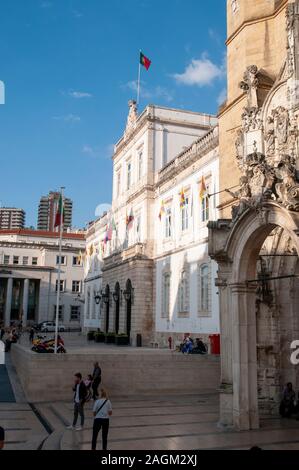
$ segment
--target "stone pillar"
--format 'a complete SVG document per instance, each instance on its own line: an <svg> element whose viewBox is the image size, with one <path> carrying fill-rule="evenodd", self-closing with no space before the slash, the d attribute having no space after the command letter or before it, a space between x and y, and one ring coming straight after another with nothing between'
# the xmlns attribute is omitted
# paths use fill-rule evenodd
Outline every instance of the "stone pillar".
<svg viewBox="0 0 299 470"><path fill-rule="evenodd" d="M223 271L219 265L219 276L215 283L219 290L220 323L221 339L221 373L220 396L220 416L219 425L225 427L233 427L233 381L232 358L232 315L230 301L230 289L228 286L228 281L230 273Z"/></svg>
<svg viewBox="0 0 299 470"><path fill-rule="evenodd" d="M25 279L24 281L23 292L23 302L22 306L23 314L22 319L24 328L27 324L28 309L29 293L29 279Z"/></svg>
<svg viewBox="0 0 299 470"><path fill-rule="evenodd" d="M231 285L232 299L232 345L233 379L233 424L239 430L259 429L258 399L257 384L257 345L256 334L255 287L249 287L244 283Z"/></svg>
<svg viewBox="0 0 299 470"><path fill-rule="evenodd" d="M12 298L13 278L8 278L7 285L6 295L5 310L5 327L9 327L10 326L11 310Z"/></svg>

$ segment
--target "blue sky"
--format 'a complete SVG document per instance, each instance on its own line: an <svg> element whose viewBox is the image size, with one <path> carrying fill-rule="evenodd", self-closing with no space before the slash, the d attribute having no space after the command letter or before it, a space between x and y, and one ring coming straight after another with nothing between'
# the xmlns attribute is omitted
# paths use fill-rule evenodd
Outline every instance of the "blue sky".
<svg viewBox="0 0 299 470"><path fill-rule="evenodd" d="M0 0L0 78L6 85L6 104L0 106L0 151L1 173L0 197L1 205L23 207L27 215L26 225L36 225L38 203L40 196L63 185L67 187L66 194L74 200L73 223L80 227L94 218L96 206L111 201L112 165L111 160L112 146L122 135L126 119L128 100L137 96L135 92L140 48L152 61L150 72L142 71L143 87L140 108L149 103L216 114L218 104L225 98L225 41L226 33L225 0L92 0Z"/></svg>

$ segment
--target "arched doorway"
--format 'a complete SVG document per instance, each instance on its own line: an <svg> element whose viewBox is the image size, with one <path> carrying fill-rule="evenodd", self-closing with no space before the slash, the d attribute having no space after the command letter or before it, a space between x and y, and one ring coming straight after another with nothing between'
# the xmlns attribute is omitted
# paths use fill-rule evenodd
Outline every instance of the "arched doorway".
<svg viewBox="0 0 299 470"><path fill-rule="evenodd" d="M277 400L283 383L290 379L299 387L299 370L290 364L290 345L293 340L299 338L299 317L296 313L295 302L299 295L299 280L296 276L298 265L299 241L297 233L299 228L299 213L291 212L274 202L268 201L258 211L247 210L233 224L229 221L219 221L210 227L210 254L219 264L217 284L219 288L221 335L221 373L220 422L224 425L233 426L239 430L256 429L260 426L260 414L278 412ZM282 292L290 292L285 282L292 283L293 297L292 302L285 295L282 302ZM275 241L279 233L284 243ZM273 253L274 245L279 251ZM270 271L270 261L273 256L272 265Z"/></svg>
<svg viewBox="0 0 299 470"><path fill-rule="evenodd" d="M105 289L104 297L105 309L105 332L108 333L109 331L109 321L110 297L110 288L108 284Z"/></svg>
<svg viewBox="0 0 299 470"><path fill-rule="evenodd" d="M132 307L132 302L133 290L131 280L127 280L126 285L126 289L124 292L124 296L126 303L126 333L130 341L131 331L131 327Z"/></svg>
<svg viewBox="0 0 299 470"><path fill-rule="evenodd" d="M119 333L120 307L120 294L121 296L120 286L118 282L117 282L115 286L115 291L114 289L113 297L115 304L115 323L114 321L115 333L117 334Z"/></svg>

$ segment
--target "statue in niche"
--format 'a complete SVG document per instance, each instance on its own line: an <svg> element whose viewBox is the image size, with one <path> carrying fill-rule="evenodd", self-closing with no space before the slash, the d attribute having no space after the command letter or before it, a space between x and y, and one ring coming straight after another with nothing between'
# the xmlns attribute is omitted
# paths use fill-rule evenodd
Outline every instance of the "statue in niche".
<svg viewBox="0 0 299 470"><path fill-rule="evenodd" d="M272 116L268 116L267 119L266 133L265 137L266 143L266 151L268 155L273 155L275 151L275 132L274 119Z"/></svg>
<svg viewBox="0 0 299 470"><path fill-rule="evenodd" d="M288 111L283 107L279 106L274 112L275 120L275 132L278 142L279 146L281 146L287 143L288 135L289 122L289 118Z"/></svg>

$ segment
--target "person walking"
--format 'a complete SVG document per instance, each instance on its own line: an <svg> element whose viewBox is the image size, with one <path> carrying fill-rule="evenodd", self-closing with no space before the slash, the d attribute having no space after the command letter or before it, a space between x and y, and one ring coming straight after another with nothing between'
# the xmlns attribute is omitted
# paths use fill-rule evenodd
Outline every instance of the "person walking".
<svg viewBox="0 0 299 470"><path fill-rule="evenodd" d="M73 424L67 427L69 429L74 429L74 428L78 431L82 430L84 425L84 405L86 400L87 392L86 386L82 380L82 373L76 373L74 377L75 377L75 383L73 388L74 394L74 413ZM76 426L79 414L81 421L81 425Z"/></svg>
<svg viewBox="0 0 299 470"><path fill-rule="evenodd" d="M0 426L0 449L1 451L4 447L5 437L5 433L4 429Z"/></svg>
<svg viewBox="0 0 299 470"><path fill-rule="evenodd" d="M29 337L29 341L32 345L34 338L35 332L33 327L30 328Z"/></svg>
<svg viewBox="0 0 299 470"><path fill-rule="evenodd" d="M95 362L94 364L94 368L92 376L93 380L92 384L93 396L93 400L96 400L98 397L98 388L101 382L101 369L98 362Z"/></svg>
<svg viewBox="0 0 299 470"><path fill-rule="evenodd" d="M110 418L112 415L112 406L107 393L106 389L101 389L101 395L100 399L96 400L94 404L93 412L94 418L93 430L92 441L92 450L96 450L98 434L102 428L102 446L103 450L107 450L108 437Z"/></svg>
<svg viewBox="0 0 299 470"><path fill-rule="evenodd" d="M5 330L3 326L4 325L1 325L0 332L0 340L2 340L5 334Z"/></svg>

